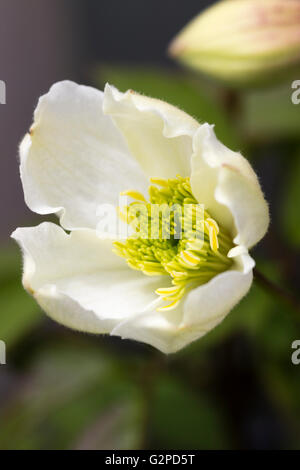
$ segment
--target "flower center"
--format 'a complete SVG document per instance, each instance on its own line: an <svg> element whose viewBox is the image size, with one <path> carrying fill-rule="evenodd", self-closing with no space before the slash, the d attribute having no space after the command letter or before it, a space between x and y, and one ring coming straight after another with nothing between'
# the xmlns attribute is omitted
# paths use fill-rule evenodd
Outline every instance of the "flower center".
<svg viewBox="0 0 300 470"><path fill-rule="evenodd" d="M149 188L149 203L140 192L132 191L125 191L122 195L130 197L135 200L118 213L123 221L129 224L133 232L124 242L118 241L114 242L114 252L125 258L128 265L133 269L140 270L146 275L155 276L168 275L171 279L170 287L156 289L156 293L170 303L157 309L162 310L175 308L186 292L195 287L207 282L219 273L228 269L232 264L232 260L226 256L228 251L234 246L230 237L207 212L203 205L199 204L192 193L189 178L179 177L167 180L159 179L150 179L153 184Z"/></svg>

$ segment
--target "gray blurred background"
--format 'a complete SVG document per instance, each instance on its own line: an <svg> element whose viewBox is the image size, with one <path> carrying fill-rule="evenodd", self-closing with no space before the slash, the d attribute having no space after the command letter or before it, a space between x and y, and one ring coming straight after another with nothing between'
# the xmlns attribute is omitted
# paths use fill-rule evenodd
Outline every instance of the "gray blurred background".
<svg viewBox="0 0 300 470"><path fill-rule="evenodd" d="M7 105L0 105L0 139L1 144L0 177L1 196L0 201L0 240L6 239L15 227L32 221L32 217L25 207L18 173L17 150L20 140L31 124L32 114L39 96L45 93L54 82L64 79L69 79L86 83L90 82L90 70L95 62L110 62L166 64L166 46L179 29L203 7L212 2L206 1L192 0L181 2L153 0L149 1L131 0L126 1L118 0L0 0L0 80L6 81L7 91Z"/></svg>

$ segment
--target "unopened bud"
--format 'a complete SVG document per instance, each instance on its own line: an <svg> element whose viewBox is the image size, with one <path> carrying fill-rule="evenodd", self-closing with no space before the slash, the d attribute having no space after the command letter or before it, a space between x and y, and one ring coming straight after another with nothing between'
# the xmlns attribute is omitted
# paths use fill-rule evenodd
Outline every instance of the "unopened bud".
<svg viewBox="0 0 300 470"><path fill-rule="evenodd" d="M172 42L169 48L170 55L188 65L210 75L236 85L242 85L255 84L282 77L294 70L299 70L300 62L300 0L222 0L202 13L189 23Z"/></svg>

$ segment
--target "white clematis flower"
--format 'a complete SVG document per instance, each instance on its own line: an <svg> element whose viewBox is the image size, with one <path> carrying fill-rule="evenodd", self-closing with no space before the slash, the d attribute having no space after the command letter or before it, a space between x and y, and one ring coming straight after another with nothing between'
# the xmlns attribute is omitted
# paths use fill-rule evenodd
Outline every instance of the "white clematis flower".
<svg viewBox="0 0 300 470"><path fill-rule="evenodd" d="M254 262L247 251L265 235L269 221L268 209L256 176L248 162L239 154L228 149L217 140L212 125L201 125L185 113L166 103L131 92L122 93L107 84L103 93L92 88L62 81L54 85L46 96L41 97L34 115L34 124L20 146L21 176L26 202L30 209L39 214L57 213L61 226L46 222L36 227L19 228L11 235L21 246L24 256L23 284L49 316L68 327L91 333L107 333L148 343L166 353L175 352L202 336L218 324L251 287ZM203 228L204 246L188 237L182 240L147 240L132 238L114 242L97 234L97 209L99 205L109 203L117 206L120 193L124 192L142 204L164 200L168 203L175 201L182 205L188 202L203 204L205 211ZM150 177L154 185L148 189Z"/></svg>

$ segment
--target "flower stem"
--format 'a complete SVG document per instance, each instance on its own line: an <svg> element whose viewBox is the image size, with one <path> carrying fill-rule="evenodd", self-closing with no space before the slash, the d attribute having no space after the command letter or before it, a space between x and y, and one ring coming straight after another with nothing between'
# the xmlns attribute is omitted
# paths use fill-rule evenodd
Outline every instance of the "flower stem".
<svg viewBox="0 0 300 470"><path fill-rule="evenodd" d="M266 277L256 268L254 268L254 279L266 290L270 293L275 296L279 299L290 305L294 310L300 314L300 302L298 298L291 292L284 289L276 284L272 281L271 281Z"/></svg>
<svg viewBox="0 0 300 470"><path fill-rule="evenodd" d="M222 92L222 96L221 97L223 104L224 109L230 119L235 121L236 122L242 114L241 97L240 93L237 90L229 88L225 88Z"/></svg>

